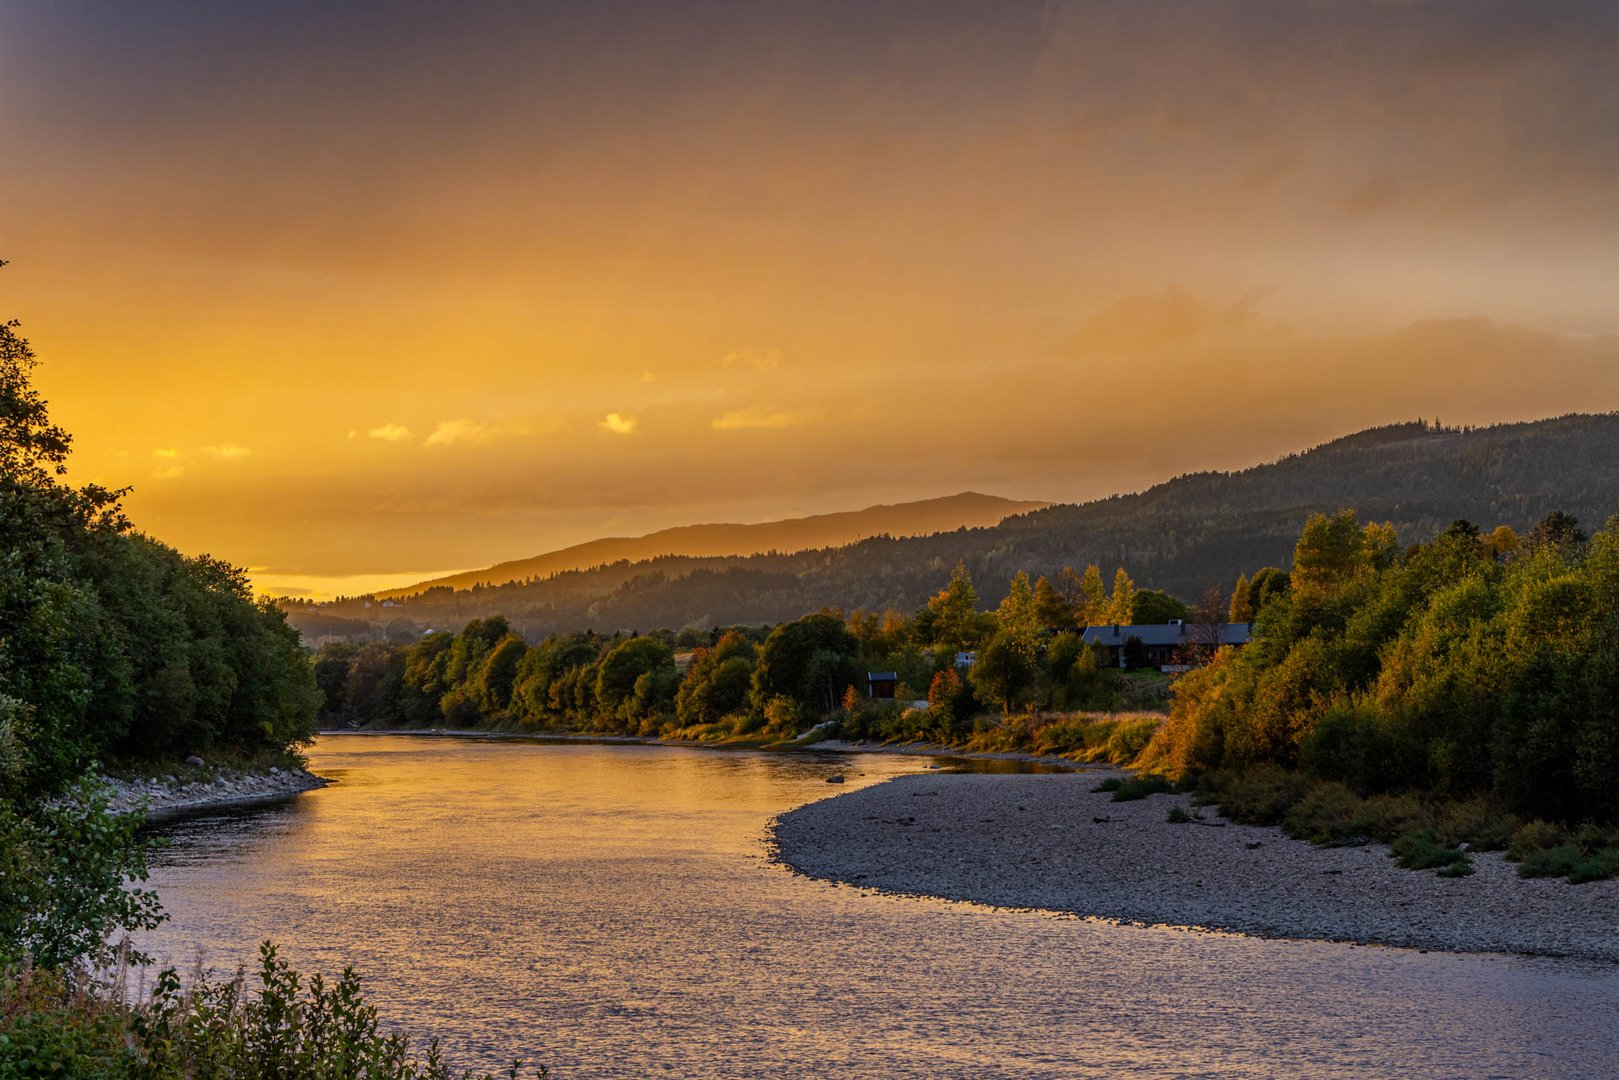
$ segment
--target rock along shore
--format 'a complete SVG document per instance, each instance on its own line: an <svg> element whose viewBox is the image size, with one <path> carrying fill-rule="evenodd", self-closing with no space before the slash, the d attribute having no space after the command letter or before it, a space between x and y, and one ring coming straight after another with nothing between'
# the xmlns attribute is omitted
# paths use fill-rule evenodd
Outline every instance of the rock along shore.
<svg viewBox="0 0 1619 1080"><path fill-rule="evenodd" d="M1053 775L922 774L902 777L795 809L779 818L774 828L775 858L800 874L893 893L926 895L1014 908L1037 908L1135 924L1201 927L1261 936L1312 939L1464 952L1507 952L1619 962L1619 879L1574 886L1558 879L1520 879L1499 853L1475 853L1476 874L1456 879L1398 868L1385 845L1324 849L1287 838L1279 828L1230 824L1204 808L1205 824L1172 824L1165 821L1171 806L1196 813L1186 795L1161 795L1122 803L1091 789L1113 769Z"/></svg>
<svg viewBox="0 0 1619 1080"><path fill-rule="evenodd" d="M210 779L183 780L171 775L154 778L102 778L112 792L111 809L119 814L145 809L148 824L205 811L252 805L280 800L302 792L326 786L328 781L300 768L272 767L266 772L244 772L215 768Z"/></svg>

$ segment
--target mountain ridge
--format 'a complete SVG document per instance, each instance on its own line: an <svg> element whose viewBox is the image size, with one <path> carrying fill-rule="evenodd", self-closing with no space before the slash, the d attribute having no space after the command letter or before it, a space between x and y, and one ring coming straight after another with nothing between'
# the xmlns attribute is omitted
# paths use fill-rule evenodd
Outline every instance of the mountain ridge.
<svg viewBox="0 0 1619 1080"><path fill-rule="evenodd" d="M1189 600L1266 565L1286 566L1306 517L1352 507L1365 520L1390 521L1404 544L1428 539L1461 517L1488 529L1503 523L1524 530L1555 509L1573 514L1590 530L1619 510L1619 413L1579 414L1475 428L1446 428L1422 421L1371 428L1238 471L1186 473L1141 491L1018 514L992 526L906 538L872 537L849 545L790 554L698 558L671 556L561 573L545 581L459 592L443 589L411 599L380 621L354 603L288 613L306 633L403 636L458 626L472 618L501 613L531 641L553 631L591 629L603 632L781 622L830 605L849 611L914 610L945 583L953 567L963 563L976 581L981 605L994 605L1017 570L1050 575L1065 566L1125 567L1140 587L1163 588Z"/></svg>
<svg viewBox="0 0 1619 1080"><path fill-rule="evenodd" d="M774 552L785 554L845 545L874 536L916 536L999 523L1009 517L1051 506L1049 502L1017 500L968 491L946 496L754 523L705 523L677 526L634 537L603 537L526 558L505 561L482 569L462 572L375 593L377 600L396 600L418 595L432 588L469 589L479 585L487 587L547 578L558 573L595 568L623 561L645 561L665 556L708 557L745 556Z"/></svg>

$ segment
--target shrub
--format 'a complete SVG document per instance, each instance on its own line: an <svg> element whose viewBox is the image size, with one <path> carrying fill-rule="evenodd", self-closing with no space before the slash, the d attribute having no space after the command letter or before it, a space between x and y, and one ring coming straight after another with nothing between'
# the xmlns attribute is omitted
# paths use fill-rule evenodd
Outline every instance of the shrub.
<svg viewBox="0 0 1619 1080"><path fill-rule="evenodd" d="M1107 761L1119 765L1130 765L1139 759L1163 723L1161 718L1156 717L1123 718L1114 725L1106 743Z"/></svg>
<svg viewBox="0 0 1619 1080"><path fill-rule="evenodd" d="M1604 848L1587 855L1569 872L1568 879L1571 884L1580 884L1619 876L1619 848Z"/></svg>
<svg viewBox="0 0 1619 1080"><path fill-rule="evenodd" d="M1465 876L1474 872L1472 862L1468 855L1457 848L1438 843L1431 828L1420 832L1406 834L1395 839L1392 846L1392 855L1402 867L1415 870L1436 869L1441 875L1450 877Z"/></svg>
<svg viewBox="0 0 1619 1080"><path fill-rule="evenodd" d="M1329 782L1316 785L1286 812L1282 824L1289 836L1322 846L1342 846L1365 842L1375 833L1377 824L1371 807L1342 784Z"/></svg>
<svg viewBox="0 0 1619 1080"><path fill-rule="evenodd" d="M1440 839L1449 843L1467 843L1476 850L1493 851L1507 849L1519 828L1519 820L1490 799L1475 798L1464 801L1445 804L1440 812L1437 830Z"/></svg>
<svg viewBox="0 0 1619 1080"><path fill-rule="evenodd" d="M1200 801L1216 802L1222 815L1240 823L1267 825L1280 824L1288 811L1303 798L1309 786L1308 781L1300 775L1279 767L1261 765L1241 774L1224 773L1208 776L1200 786Z"/></svg>
<svg viewBox="0 0 1619 1080"><path fill-rule="evenodd" d="M1170 809L1166 817L1167 823L1174 824L1181 824L1190 823L1193 819L1191 815L1182 807L1176 806Z"/></svg>
<svg viewBox="0 0 1619 1080"><path fill-rule="evenodd" d="M1161 777L1142 777L1123 781L1112 789L1112 802L1140 800L1154 794L1170 792L1174 790L1174 785Z"/></svg>
<svg viewBox="0 0 1619 1080"><path fill-rule="evenodd" d="M1404 835L1434 830L1434 816L1428 807L1415 795L1409 793L1396 795L1375 795L1366 800L1368 817L1372 825L1373 837L1389 844Z"/></svg>
<svg viewBox="0 0 1619 1080"><path fill-rule="evenodd" d="M1509 861L1521 862L1536 853L1560 846L1567 842L1568 834L1561 826L1537 819L1521 826L1513 834L1508 844L1506 857ZM1522 876L1537 876L1530 873Z"/></svg>
<svg viewBox="0 0 1619 1080"><path fill-rule="evenodd" d="M1573 873L1585 857L1577 845L1570 841L1553 847L1536 850L1523 857L1519 864L1518 875L1525 878L1550 877L1565 877Z"/></svg>

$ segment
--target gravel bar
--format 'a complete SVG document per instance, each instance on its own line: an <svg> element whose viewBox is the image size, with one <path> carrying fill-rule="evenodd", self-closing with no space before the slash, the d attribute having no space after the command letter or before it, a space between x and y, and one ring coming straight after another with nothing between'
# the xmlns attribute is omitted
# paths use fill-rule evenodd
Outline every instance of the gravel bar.
<svg viewBox="0 0 1619 1080"><path fill-rule="evenodd" d="M220 769L213 771L211 779L182 781L172 776L144 779L102 778L111 791L111 809L119 814L145 810L145 821L150 824L211 811L278 801L327 785L328 781L299 768L287 769L273 767L264 772L242 772Z"/></svg>
<svg viewBox="0 0 1619 1080"><path fill-rule="evenodd" d="M1172 824L1165 821L1171 806L1195 812L1187 795L1160 795L1122 803L1092 789L1115 770L1051 775L984 775L940 773L906 776L804 806L781 816L774 826L775 858L799 874L892 893L924 895L1005 907L1043 909L1134 924L1198 927L1260 936L1324 940L1461 952L1503 952L1619 962L1619 879L1573 886L1560 879L1521 879L1499 853L1474 853L1476 873L1459 879L1400 869L1384 845L1326 849L1287 838L1278 828L1230 824L1205 807L1206 823Z"/></svg>

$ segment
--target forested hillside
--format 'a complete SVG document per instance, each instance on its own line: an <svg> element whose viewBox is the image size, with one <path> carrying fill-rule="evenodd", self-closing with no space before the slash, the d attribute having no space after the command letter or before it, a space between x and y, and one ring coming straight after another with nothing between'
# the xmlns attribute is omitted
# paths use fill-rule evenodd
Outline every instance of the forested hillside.
<svg viewBox="0 0 1619 1080"><path fill-rule="evenodd" d="M845 545L873 536L920 536L958 528L996 525L1010 516L1042 508L1049 504L1017 501L973 492L965 492L951 496L778 521L747 524L705 524L666 529L643 536L605 538L532 557L378 593L378 599L407 597L440 586L463 590L479 585L490 586L548 578L560 572L585 569L621 561L635 562L667 555L706 557L788 552Z"/></svg>
<svg viewBox="0 0 1619 1080"><path fill-rule="evenodd" d="M500 613L527 637L575 629L621 630L782 622L825 606L913 611L945 584L953 567L962 562L978 581L1005 582L1018 570L1054 575L1063 566L1126 566L1139 584L1191 598L1266 565L1287 565L1297 533L1308 516L1354 506L1364 520L1392 523L1404 544L1431 537L1457 518L1523 530L1556 509L1597 524L1619 509L1619 414L1580 415L1475 429L1444 428L1421 421L1370 429L1289 457L1235 473L1185 475L1143 492L1076 505L1060 505L1009 519L997 526L905 539L878 537L840 548L742 558L662 558L558 574L543 581L460 591L437 588L392 608L362 599L323 605L289 605L290 619L307 637L412 638L428 628L452 629L474 618Z"/></svg>

